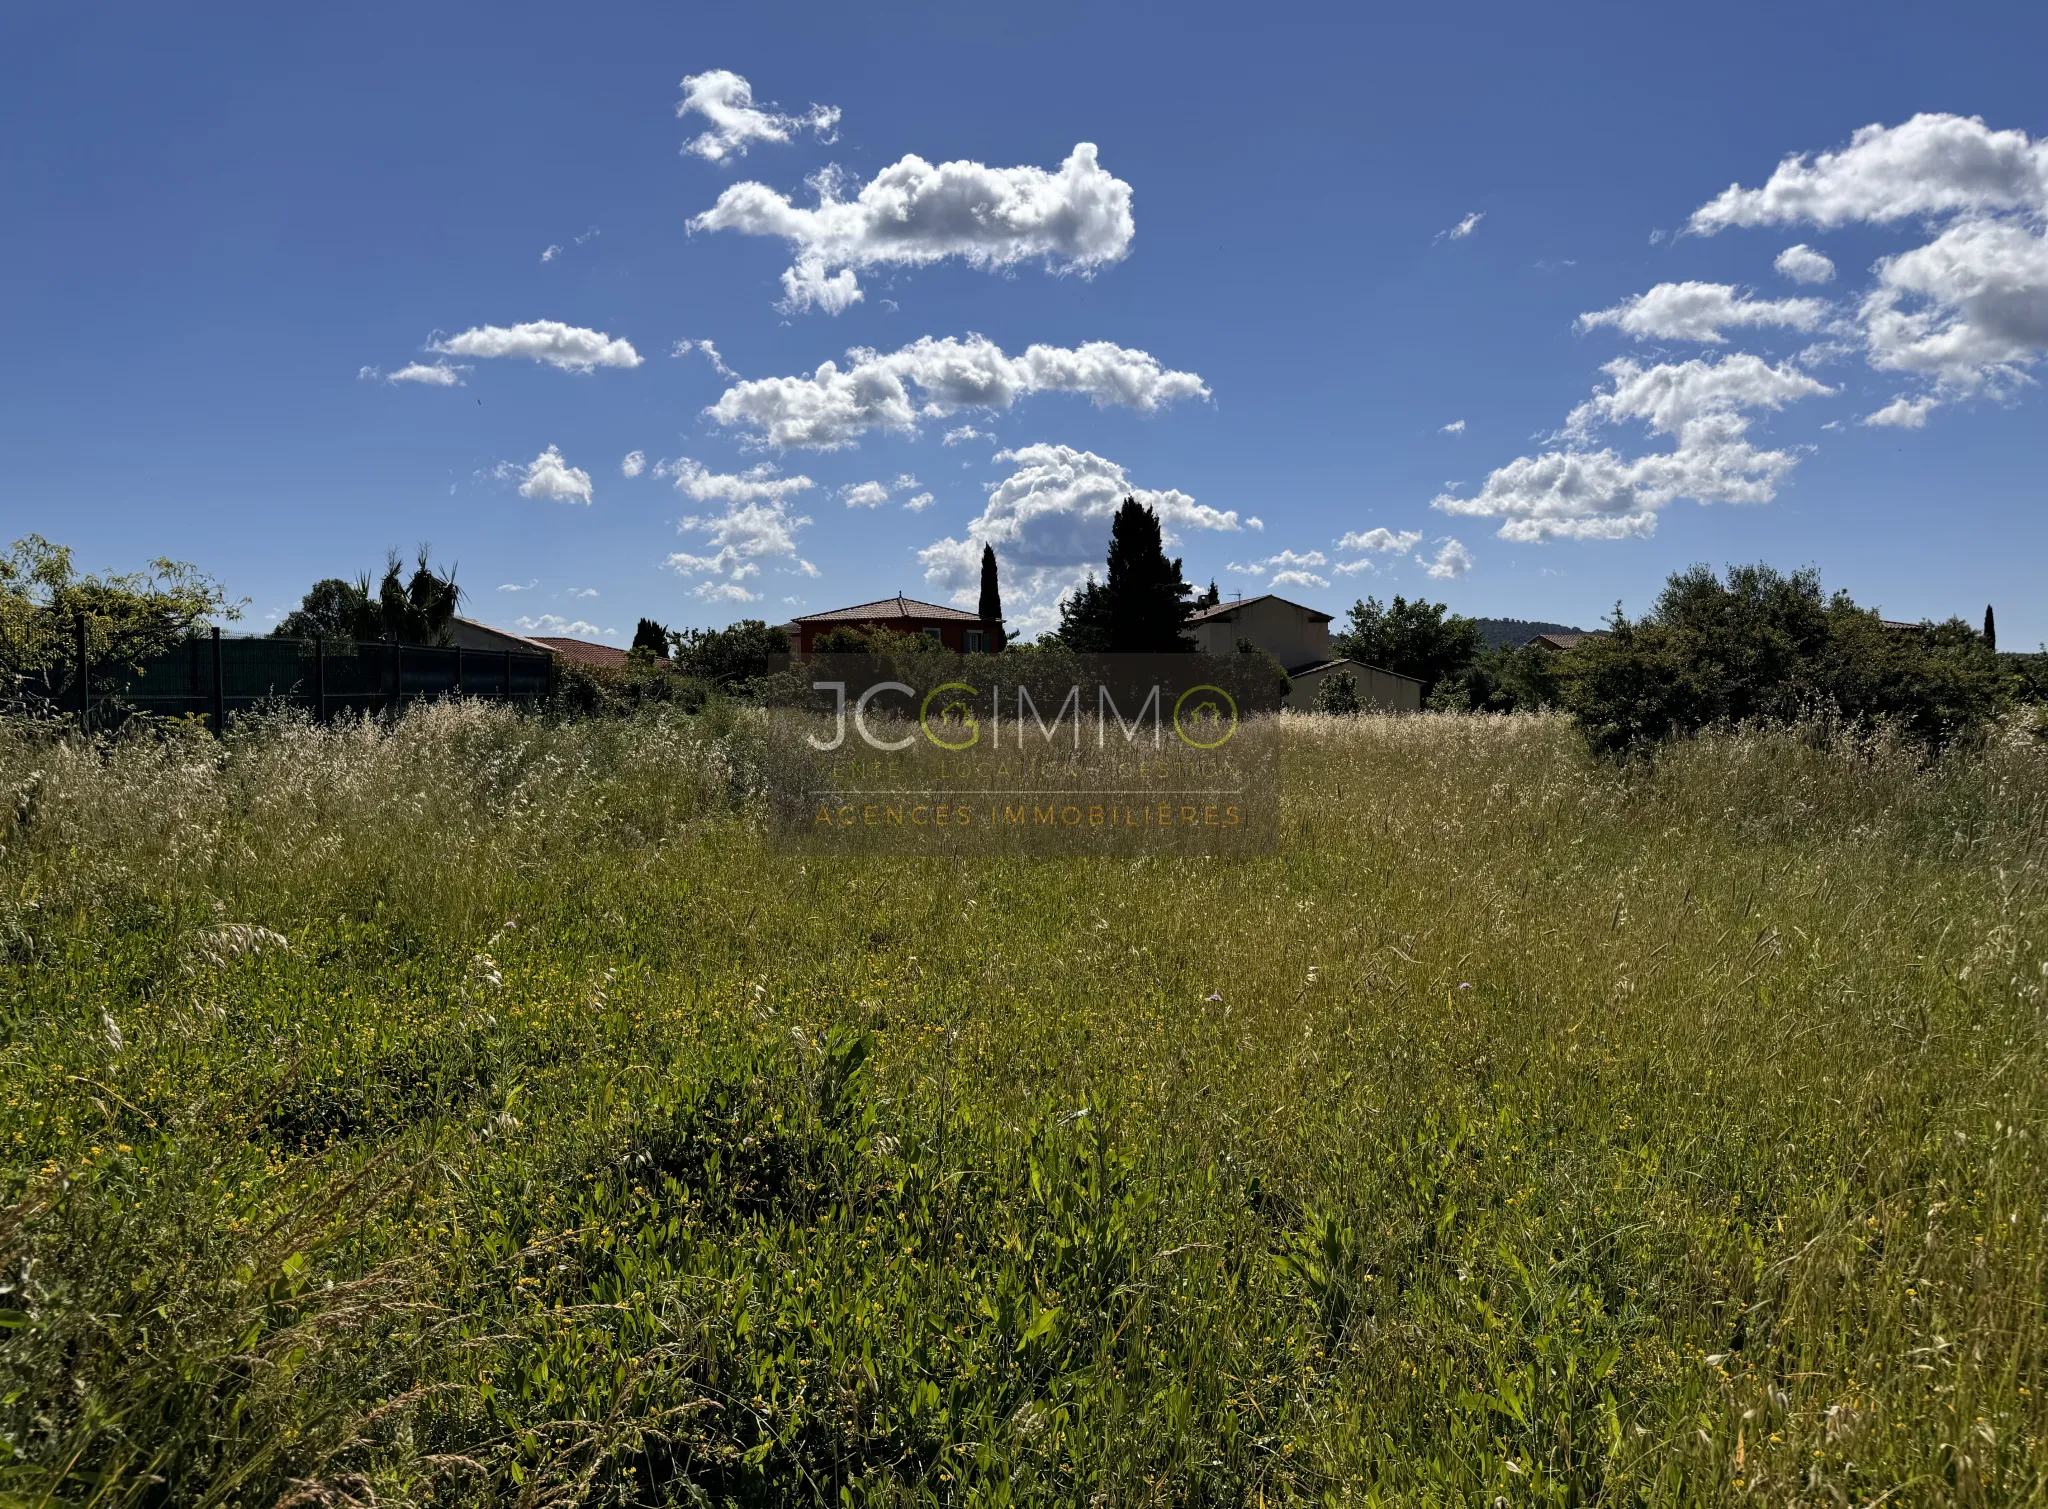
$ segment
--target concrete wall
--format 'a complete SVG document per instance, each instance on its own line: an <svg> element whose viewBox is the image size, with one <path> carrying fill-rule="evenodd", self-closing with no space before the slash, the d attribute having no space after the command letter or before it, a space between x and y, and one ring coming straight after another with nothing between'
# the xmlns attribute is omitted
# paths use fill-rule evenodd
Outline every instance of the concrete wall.
<svg viewBox="0 0 2048 1509"><path fill-rule="evenodd" d="M1247 639L1271 655L1285 668L1316 664L1329 658L1329 623L1300 606L1275 598L1248 599L1240 605L1225 604L1225 610L1191 627L1191 633L1203 653L1220 655L1234 653L1239 638Z"/></svg>
<svg viewBox="0 0 2048 1509"><path fill-rule="evenodd" d="M1290 709L1304 712L1313 710L1317 689L1324 677L1339 670L1348 671L1355 681L1361 708L1385 712L1416 712L1421 710L1422 683L1418 680L1350 660L1340 660L1293 679L1290 693L1284 705Z"/></svg>

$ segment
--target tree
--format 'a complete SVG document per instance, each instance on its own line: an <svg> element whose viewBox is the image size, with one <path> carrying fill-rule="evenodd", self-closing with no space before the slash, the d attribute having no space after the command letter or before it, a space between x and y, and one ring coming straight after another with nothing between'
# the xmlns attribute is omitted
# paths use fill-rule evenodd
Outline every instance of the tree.
<svg viewBox="0 0 2048 1509"><path fill-rule="evenodd" d="M724 629L685 629L671 635L673 667L685 674L722 687L737 687L767 674L771 657L789 654L787 631L758 620L742 620Z"/></svg>
<svg viewBox="0 0 2048 1509"><path fill-rule="evenodd" d="M982 558L978 616L988 625L991 638L991 650L1003 649L1006 636L1004 627L997 558L991 545L985 544Z"/></svg>
<svg viewBox="0 0 2048 1509"><path fill-rule="evenodd" d="M1987 604L1984 615L1982 637L1987 649L1996 651L1996 634L1995 619L1992 605Z"/></svg>
<svg viewBox="0 0 2048 1509"><path fill-rule="evenodd" d="M1564 701L1597 749L1612 752L1647 746L1713 726L1820 716L1864 727L1889 722L1935 749L1978 729L2006 703L2010 692L1996 656L1974 629L1959 619L1900 633L1841 593L1825 596L1817 573L1808 569L1786 576L1765 565L1731 567L1722 578L1703 565L1672 576L1649 614L1633 624L1616 608L1610 635L1583 641L1556 661Z"/></svg>
<svg viewBox="0 0 2048 1509"><path fill-rule="evenodd" d="M40 696L52 696L66 683L74 659L78 617L86 617L88 655L94 663L132 671L197 632L214 619L239 619L242 606L229 603L221 586L189 564L158 558L143 571L110 576L78 575L69 549L31 534L16 542L0 561L0 695L32 687Z"/></svg>
<svg viewBox="0 0 2048 1509"><path fill-rule="evenodd" d="M403 644L444 645L452 642L452 623L463 594L451 568L444 576L431 568L428 547L420 547L411 577L407 578L397 551L389 551L385 571L374 593L366 575L351 583L335 577L316 582L303 599L301 607L281 620L273 632L274 636L306 639L321 637L355 640L388 640Z"/></svg>
<svg viewBox="0 0 2048 1509"><path fill-rule="evenodd" d="M1165 557L1161 525L1155 512L1127 496L1112 521L1106 580L1098 584L1092 577L1062 605L1061 641L1073 650L1124 653L1182 653L1194 650L1193 641L1183 633L1193 592L1183 577L1181 560Z"/></svg>
<svg viewBox="0 0 2048 1509"><path fill-rule="evenodd" d="M639 655L656 660L667 659L669 652L669 631L657 621L642 616L638 621L629 650L629 655Z"/></svg>
<svg viewBox="0 0 2048 1509"><path fill-rule="evenodd" d="M1436 710L1501 713L1538 710L1562 705L1562 685L1559 675L1559 654L1525 643L1496 645L1481 651L1465 669L1442 678L1430 694L1429 706Z"/></svg>
<svg viewBox="0 0 2048 1509"><path fill-rule="evenodd" d="M1218 606L1220 602L1220 591L1216 582L1213 577L1205 592L1196 599L1195 606L1198 610Z"/></svg>
<svg viewBox="0 0 2048 1509"><path fill-rule="evenodd" d="M1355 678L1347 671L1335 670L1326 674L1318 685L1313 706L1317 713L1340 715L1353 715L1361 711Z"/></svg>
<svg viewBox="0 0 2048 1509"><path fill-rule="evenodd" d="M1270 686L1276 703L1284 703L1292 689L1292 681L1279 661L1268 652L1247 638L1238 638L1234 648L1238 654L1254 657L1260 664L1260 670Z"/></svg>
<svg viewBox="0 0 2048 1509"><path fill-rule="evenodd" d="M1418 599L1412 603L1397 594L1388 607L1375 598L1353 603L1347 629L1331 641L1332 658L1347 658L1421 680L1425 701L1439 681L1463 671L1478 655L1482 641L1479 625L1473 619L1449 613L1447 606Z"/></svg>

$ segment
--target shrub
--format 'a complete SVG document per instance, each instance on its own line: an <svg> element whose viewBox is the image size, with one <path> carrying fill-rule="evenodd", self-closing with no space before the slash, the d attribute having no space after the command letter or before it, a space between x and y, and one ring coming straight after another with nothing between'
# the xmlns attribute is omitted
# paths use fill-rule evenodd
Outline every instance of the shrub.
<svg viewBox="0 0 2048 1509"><path fill-rule="evenodd" d="M1338 670L1326 674L1318 685L1314 701L1314 710L1319 713L1342 715L1356 715L1360 710L1355 678L1347 671Z"/></svg>

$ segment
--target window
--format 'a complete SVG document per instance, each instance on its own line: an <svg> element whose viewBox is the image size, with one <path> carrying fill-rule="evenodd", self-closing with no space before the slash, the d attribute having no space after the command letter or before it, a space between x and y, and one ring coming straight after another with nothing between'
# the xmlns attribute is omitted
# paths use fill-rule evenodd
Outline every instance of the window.
<svg viewBox="0 0 2048 1509"><path fill-rule="evenodd" d="M985 631L977 630L968 630L963 632L963 653L986 653L988 646L988 637Z"/></svg>
<svg viewBox="0 0 2048 1509"><path fill-rule="evenodd" d="M924 636L936 642L942 642L942 633L938 627L927 626L921 631Z"/></svg>

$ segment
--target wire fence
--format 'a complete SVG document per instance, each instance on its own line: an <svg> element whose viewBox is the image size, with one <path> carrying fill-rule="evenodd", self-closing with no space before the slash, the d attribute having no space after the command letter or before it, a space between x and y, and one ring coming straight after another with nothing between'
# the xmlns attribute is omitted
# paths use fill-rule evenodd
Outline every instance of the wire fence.
<svg viewBox="0 0 2048 1509"><path fill-rule="evenodd" d="M48 710L70 714L89 727L107 727L136 715L203 716L217 733L231 716L261 706L298 706L324 723L337 715L394 713L420 700L463 696L532 706L546 699L553 688L553 656L539 652L365 642L222 636L216 629L210 636L195 637L137 665L91 663L82 631L77 637L72 663L45 676L37 700Z"/></svg>

